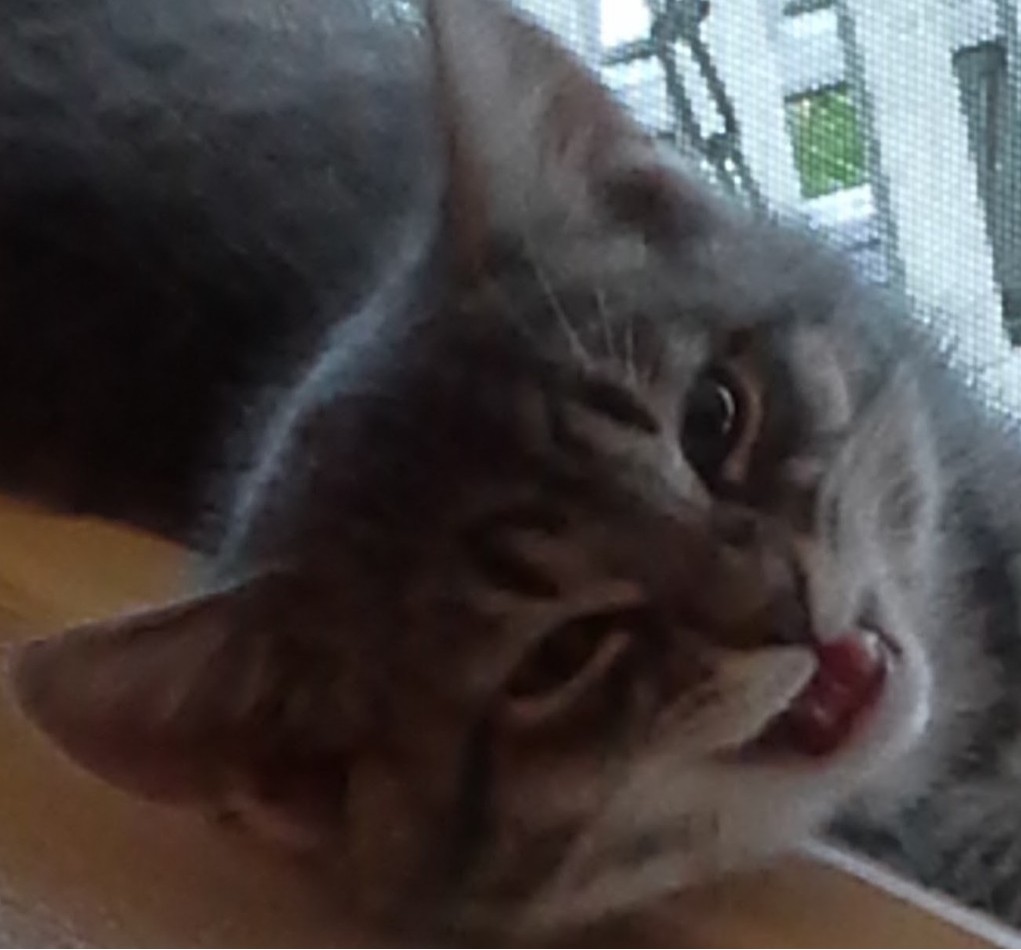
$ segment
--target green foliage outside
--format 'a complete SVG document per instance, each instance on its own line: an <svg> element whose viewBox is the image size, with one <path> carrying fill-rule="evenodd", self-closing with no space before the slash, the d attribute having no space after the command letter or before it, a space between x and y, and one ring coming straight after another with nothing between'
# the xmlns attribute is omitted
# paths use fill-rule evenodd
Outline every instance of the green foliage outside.
<svg viewBox="0 0 1021 950"><path fill-rule="evenodd" d="M835 89L795 100L788 105L796 165L801 178L804 196L809 198L861 184L865 181L865 161L863 140L854 105L846 89Z"/></svg>

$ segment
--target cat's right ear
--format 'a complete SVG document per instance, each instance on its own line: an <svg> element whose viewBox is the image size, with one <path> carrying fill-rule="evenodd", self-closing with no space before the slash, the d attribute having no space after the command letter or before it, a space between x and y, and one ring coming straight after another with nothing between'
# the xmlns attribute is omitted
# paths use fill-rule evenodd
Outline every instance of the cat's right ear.
<svg viewBox="0 0 1021 950"><path fill-rule="evenodd" d="M202 807L229 808L291 844L313 845L319 830L333 827L344 810L349 760L352 691L347 680L348 667L335 638L324 637L316 619L305 616L305 599L288 576L264 575L171 604L81 626L23 646L15 655L11 672L15 694L26 715L74 761L113 784L147 798Z"/></svg>
<svg viewBox="0 0 1021 950"><path fill-rule="evenodd" d="M462 265L482 267L487 246L493 239L523 239L537 245L580 234L623 232L649 241L672 240L700 230L709 211L705 191L656 145L582 62L545 31L501 0L426 0L427 18L434 51L440 116L444 124L448 149L447 218Z"/></svg>

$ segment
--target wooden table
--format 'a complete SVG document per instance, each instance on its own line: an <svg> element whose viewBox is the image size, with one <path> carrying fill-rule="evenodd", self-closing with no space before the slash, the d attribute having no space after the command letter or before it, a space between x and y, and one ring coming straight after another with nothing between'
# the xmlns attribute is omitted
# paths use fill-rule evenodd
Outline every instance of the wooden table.
<svg viewBox="0 0 1021 950"><path fill-rule="evenodd" d="M188 816L133 801L70 767L18 716L3 693L0 697L0 746L4 751L0 786L0 946L296 946L365 945L332 911L299 870L249 844L219 835ZM964 947L1021 946L1021 939L962 913L841 854L821 852L789 859L770 871L746 875L688 895L649 916L649 944L663 946L684 944L711 947ZM57 518L0 498L0 629L6 642L171 594L184 584L186 553L162 541L94 521Z"/></svg>

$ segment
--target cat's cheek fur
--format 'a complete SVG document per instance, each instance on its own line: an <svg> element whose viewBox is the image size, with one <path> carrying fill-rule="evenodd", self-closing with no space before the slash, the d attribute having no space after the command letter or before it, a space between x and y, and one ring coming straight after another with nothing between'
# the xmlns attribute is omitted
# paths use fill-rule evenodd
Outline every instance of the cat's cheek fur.
<svg viewBox="0 0 1021 950"><path fill-rule="evenodd" d="M888 670L886 690L877 705L865 714L842 747L822 759L779 753L764 757L727 751L762 726L764 710L777 707L777 696L761 688L781 667L763 662L768 653L734 654L733 675L717 701L675 721L668 716L625 778L585 829L552 882L540 894L523 917L523 924L539 932L574 926L600 916L631 910L655 899L726 872L763 861L816 833L846 800L850 792L896 763L917 741L929 721L930 666L915 637L905 639L901 656ZM793 676L798 672L778 652L777 659ZM789 683L796 693L803 677ZM802 651L791 647L791 661ZM778 681L782 694L791 692Z"/></svg>
<svg viewBox="0 0 1021 950"><path fill-rule="evenodd" d="M770 858L815 834L847 799L850 790L892 765L915 743L927 723L930 678L928 662L916 644L909 642L903 662L892 674L887 695L856 731L848 745L824 762L793 757L756 765L721 757L694 762L678 757L676 737L666 736L658 749L650 750L594 825L586 830L585 839L597 842L569 859L558 877L525 914L521 925L539 932L574 926L603 916L631 910L664 895Z"/></svg>
<svg viewBox="0 0 1021 950"><path fill-rule="evenodd" d="M863 763L861 778L869 780L869 794L878 808L885 798L902 802L929 783L938 757L940 724L934 717L934 690L947 687L935 681L934 663L944 648L941 638L946 619L940 616L946 592L939 590L935 565L945 539L940 535L944 488L927 414L914 379L905 369L895 375L857 424L829 479L823 504L834 507L824 555L814 559L810 580L819 629L843 629L864 619L879 626L895 645L896 653L882 703L888 742L871 763Z"/></svg>

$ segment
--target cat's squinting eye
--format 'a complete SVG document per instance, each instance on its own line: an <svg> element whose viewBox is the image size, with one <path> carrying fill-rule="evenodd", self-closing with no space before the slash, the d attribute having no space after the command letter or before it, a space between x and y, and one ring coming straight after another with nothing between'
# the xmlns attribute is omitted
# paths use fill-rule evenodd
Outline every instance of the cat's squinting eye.
<svg viewBox="0 0 1021 950"><path fill-rule="evenodd" d="M722 469L731 453L741 439L746 420L745 395L736 378L724 368L714 367L704 371L696 380L689 391L684 409L680 433L681 447L686 457L699 476L711 488L718 482Z"/></svg>
<svg viewBox="0 0 1021 950"><path fill-rule="evenodd" d="M505 688L504 721L510 725L523 728L548 722L570 712L594 689L621 665L633 646L634 628L633 610L613 610L572 618L552 632L527 654L510 678Z"/></svg>

